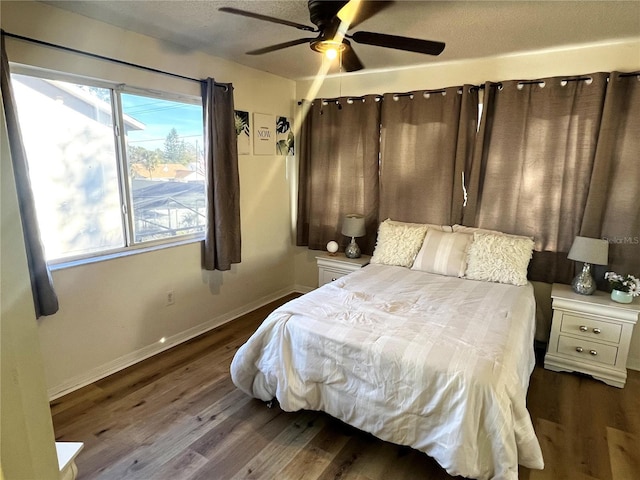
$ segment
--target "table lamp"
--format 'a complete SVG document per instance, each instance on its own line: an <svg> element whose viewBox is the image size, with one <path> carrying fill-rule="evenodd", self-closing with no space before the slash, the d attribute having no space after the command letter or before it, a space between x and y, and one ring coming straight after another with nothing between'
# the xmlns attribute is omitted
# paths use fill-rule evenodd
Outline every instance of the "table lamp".
<svg viewBox="0 0 640 480"><path fill-rule="evenodd" d="M596 283L591 272L591 264L603 265L607 265L608 261L608 242L605 240L576 236L568 255L568 259L577 261L584 262L583 269L572 281L572 287L575 293L586 295L590 295L594 293L596 289Z"/></svg>
<svg viewBox="0 0 640 480"><path fill-rule="evenodd" d="M352 238L349 244L345 249L345 256L348 258L358 258L362 255L359 247L355 241L355 237L361 237L365 235L365 220L362 215L354 214L347 214L343 221L341 234Z"/></svg>

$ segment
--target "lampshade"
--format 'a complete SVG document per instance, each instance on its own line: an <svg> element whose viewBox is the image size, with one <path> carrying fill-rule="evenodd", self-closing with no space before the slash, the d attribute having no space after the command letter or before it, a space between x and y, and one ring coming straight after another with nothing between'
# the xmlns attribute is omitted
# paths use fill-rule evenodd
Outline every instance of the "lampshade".
<svg viewBox="0 0 640 480"><path fill-rule="evenodd" d="M597 239L578 236L575 238L568 255L568 259L583 262L600 265L608 265L608 241L601 239Z"/></svg>
<svg viewBox="0 0 640 480"><path fill-rule="evenodd" d="M362 215L354 214L347 214L344 218L342 226L342 234L348 237L361 237L365 235L365 220Z"/></svg>

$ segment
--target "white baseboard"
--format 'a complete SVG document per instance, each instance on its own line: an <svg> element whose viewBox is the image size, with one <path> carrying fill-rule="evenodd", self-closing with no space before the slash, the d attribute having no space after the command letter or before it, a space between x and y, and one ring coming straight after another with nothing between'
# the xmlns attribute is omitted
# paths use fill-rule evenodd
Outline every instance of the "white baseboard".
<svg viewBox="0 0 640 480"><path fill-rule="evenodd" d="M306 293L314 289L306 286L294 285L275 292L227 313L211 319L204 323L191 328L166 339L163 344L156 343L147 346L118 358L48 389L49 400L51 401L110 375L200 335L261 307L292 293Z"/></svg>
<svg viewBox="0 0 640 480"><path fill-rule="evenodd" d="M312 291L316 289L313 287L304 286L300 285L294 285L292 288L291 293L295 292L304 294Z"/></svg>
<svg viewBox="0 0 640 480"><path fill-rule="evenodd" d="M627 368L633 370L640 371L640 359L632 357L628 357L627 362Z"/></svg>

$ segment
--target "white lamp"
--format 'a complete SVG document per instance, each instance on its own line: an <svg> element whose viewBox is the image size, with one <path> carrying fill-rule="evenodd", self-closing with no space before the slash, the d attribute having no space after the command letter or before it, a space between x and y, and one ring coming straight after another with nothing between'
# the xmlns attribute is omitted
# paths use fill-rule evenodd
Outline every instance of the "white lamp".
<svg viewBox="0 0 640 480"><path fill-rule="evenodd" d="M351 242L345 249L345 256L348 258L358 258L362 255L359 247L355 241L355 237L361 237L365 235L365 220L363 216L358 214L347 214L343 220L342 229L342 234L348 237L351 237Z"/></svg>
<svg viewBox="0 0 640 480"><path fill-rule="evenodd" d="M591 264L608 265L608 242L605 240L576 236L568 255L568 259L577 261L584 262L583 269L572 281L572 288L577 294L589 295L593 294L596 289L596 283L591 272Z"/></svg>

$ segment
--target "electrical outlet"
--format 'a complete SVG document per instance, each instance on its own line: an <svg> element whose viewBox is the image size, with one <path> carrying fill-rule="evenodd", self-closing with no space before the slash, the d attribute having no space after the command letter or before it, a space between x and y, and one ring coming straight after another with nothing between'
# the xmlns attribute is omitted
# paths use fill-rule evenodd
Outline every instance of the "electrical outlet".
<svg viewBox="0 0 640 480"><path fill-rule="evenodd" d="M165 305L165 306L169 306L174 304L175 302L175 294L173 290L171 290L166 292Z"/></svg>

